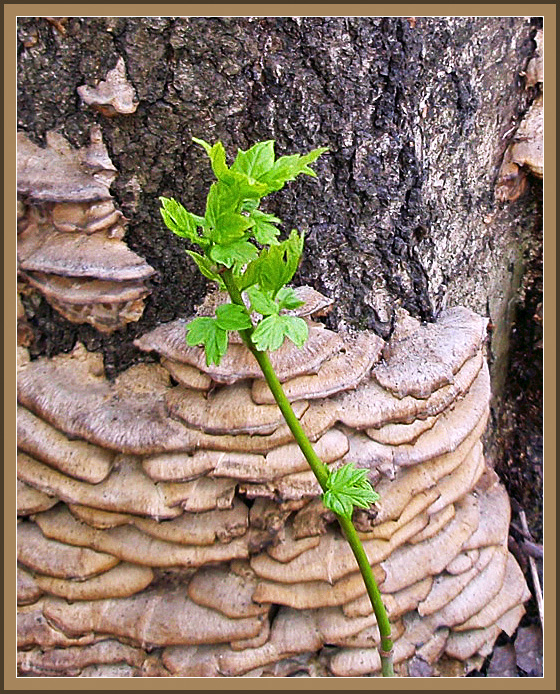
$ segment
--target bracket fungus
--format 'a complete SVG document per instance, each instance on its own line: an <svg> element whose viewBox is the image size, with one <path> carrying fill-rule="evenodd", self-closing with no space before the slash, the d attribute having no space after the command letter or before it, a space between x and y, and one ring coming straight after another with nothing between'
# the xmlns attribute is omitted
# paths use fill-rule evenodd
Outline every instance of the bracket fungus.
<svg viewBox="0 0 560 694"><path fill-rule="evenodd" d="M188 347L185 341L185 328L188 321L180 319L161 326L134 341L135 345L145 352L155 351L171 361L187 364L206 374L215 382L230 385L245 379L255 379L263 377L257 360L243 344L234 342L230 344L227 352L218 365L207 365L204 351L197 347ZM271 362L279 378L282 382L303 374L315 373L324 361L342 349L344 343L339 335L323 327L311 326L309 330L309 338L303 348L299 349L288 340L277 350L270 355Z"/></svg>
<svg viewBox="0 0 560 694"><path fill-rule="evenodd" d="M112 199L109 188L116 175L116 170L102 141L101 129L95 126L91 132L91 144L87 147L75 150L60 133L49 131L46 136L46 147L42 148L31 141L25 132L19 132L17 136L17 192L31 203L46 202L84 202L89 203Z"/></svg>
<svg viewBox="0 0 560 694"><path fill-rule="evenodd" d="M22 351L18 374L19 421L18 496L19 672L41 676L186 676L223 677L280 676L301 672L316 676L379 675L378 632L361 575L332 514L322 506L319 487L272 400L251 353L235 339L219 367L207 367L202 348L186 346L184 319L160 326L135 341L141 350L158 354L161 362L135 365L110 383L104 375L101 357L78 345L71 354L31 361ZM331 304L311 288L297 288L306 304L297 310L310 324L310 342L301 351L288 342L272 356L297 414L316 451L331 469L352 460L367 468L381 498L371 508L355 511L355 522L394 629L396 670L401 674L462 675L479 666L503 628L511 634L522 617L528 593L523 575L507 548L509 499L496 474L486 466L481 442L487 422L490 385L484 352L485 319L464 308L449 309L427 326L401 312L392 338L387 344L371 333L339 334L311 321ZM72 229L62 220L69 208L58 209L51 234L88 234L86 220ZM198 308L198 315L212 314L224 296L215 292ZM26 252L30 258L40 244L32 238Z"/></svg>
<svg viewBox="0 0 560 694"><path fill-rule="evenodd" d="M121 55L118 60L116 66L108 72L105 81L100 81L96 87L91 87L87 85L80 86L77 91L84 103L93 107L104 115L111 117L120 114L130 114L136 111L138 104L134 88L128 81L126 75L126 68L124 60Z"/></svg>
<svg viewBox="0 0 560 694"><path fill-rule="evenodd" d="M89 323L102 332L109 333L141 317L145 299L150 292L145 282L155 273L154 269L135 253L122 241L125 231L123 214L115 208L109 188L117 173L103 142L100 127L94 126L91 131L91 144L75 150L60 133L47 132L45 148L37 146L23 133L18 133L17 148L17 189L24 202L18 223L18 271L22 279L41 292L53 307L72 323Z"/></svg>
<svg viewBox="0 0 560 694"><path fill-rule="evenodd" d="M500 168L496 185L496 198L500 201L514 201L520 197L527 188L527 174L542 179L544 174L544 71L543 30L539 29L535 37L537 48L535 53L531 59L524 74L526 88L535 94L532 102L514 134L506 151Z"/></svg>

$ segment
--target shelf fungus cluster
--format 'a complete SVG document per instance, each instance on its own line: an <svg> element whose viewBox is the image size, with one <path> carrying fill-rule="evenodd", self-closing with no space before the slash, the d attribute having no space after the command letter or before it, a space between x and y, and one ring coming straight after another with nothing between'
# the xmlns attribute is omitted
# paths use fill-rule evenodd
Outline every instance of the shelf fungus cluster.
<svg viewBox="0 0 560 694"><path fill-rule="evenodd" d="M358 568L331 512L321 505L319 488L286 427L250 352L234 339L220 366L207 366L201 348L185 345L185 320L162 325L137 340L139 349L159 354L160 362L133 366L111 383L104 376L101 356L78 345L71 354L30 361L22 347L18 378L18 618L19 672L25 676L181 676L186 677L379 676L378 631ZM271 358L296 413L320 457L332 468L350 461L367 468L380 499L372 509L355 511L354 518L393 624L396 668L403 676L461 676L480 666L502 630L512 635L523 614L528 591L523 575L507 548L510 509L506 491L484 460L481 439L488 419L489 374L483 353L486 321L463 307L447 309L430 325L403 316L388 344L370 332L334 333L316 322L315 312L328 310L328 301L309 288L297 288L306 303L299 311L309 323L309 340L301 351L287 341ZM206 301L198 312L212 313L216 299Z"/></svg>
<svg viewBox="0 0 560 694"><path fill-rule="evenodd" d="M498 176L496 195L499 201L514 201L520 197L527 187L527 176L531 175L539 179L543 179L544 169L544 49L543 29L537 32L535 38L536 50L524 73L526 89L534 90L535 96L528 110L521 120L505 153Z"/></svg>
<svg viewBox="0 0 560 694"><path fill-rule="evenodd" d="M125 217L116 208L109 189L116 175L116 170L109 157L98 126L91 130L91 144L81 149L74 149L61 134L48 132L46 147L38 147L23 132L17 135L18 238L17 249L19 277L40 292L53 307L72 323L90 323L101 332L109 333L142 316L145 297L150 293L145 281L156 272L147 262L130 249L122 239L125 233Z"/></svg>

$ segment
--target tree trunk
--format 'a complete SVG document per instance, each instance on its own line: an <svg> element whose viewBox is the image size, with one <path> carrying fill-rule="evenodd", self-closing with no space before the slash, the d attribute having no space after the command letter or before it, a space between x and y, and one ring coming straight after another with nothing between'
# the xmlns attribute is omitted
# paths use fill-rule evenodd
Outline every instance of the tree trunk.
<svg viewBox="0 0 560 694"><path fill-rule="evenodd" d="M190 315L207 288L177 239L162 225L158 196L174 197L200 215L212 174L203 151L190 140L194 136L213 142L221 140L230 156L259 140L275 139L278 154L291 154L326 145L330 151L316 163L317 179L303 177L270 198L267 209L306 234L305 256L295 279L297 284L308 283L337 301L327 324L336 329L344 324L372 329L385 339L391 334L397 306L428 322L445 306L463 305L490 317L489 351L494 395L492 423L487 444L490 457L526 509L537 538L541 533L540 362L538 307L542 294L541 183L535 178L517 199L503 201L496 195L500 166L515 130L537 93L522 77L534 52L538 21L522 17L150 17L69 17L57 23L30 17L18 20L18 128L40 145L50 130L62 133L75 148L87 145L91 126L97 123L118 173L111 190L128 223L125 242L157 271L141 319L107 336L90 326L68 322L44 300L23 299L34 339L29 347L33 357L69 351L77 341L103 353L109 378L147 357L133 346L133 340L162 322ZM139 106L133 113L107 116L86 105L76 91L83 85L96 86L122 58Z"/></svg>

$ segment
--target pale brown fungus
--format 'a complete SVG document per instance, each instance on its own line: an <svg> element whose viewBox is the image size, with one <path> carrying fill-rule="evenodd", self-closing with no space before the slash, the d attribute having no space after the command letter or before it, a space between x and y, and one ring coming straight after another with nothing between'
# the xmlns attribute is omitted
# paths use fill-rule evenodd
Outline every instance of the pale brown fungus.
<svg viewBox="0 0 560 694"><path fill-rule="evenodd" d="M467 392L482 367L483 359L482 354L477 354L466 362L454 377L454 382L438 389L425 399L421 399L411 396L400 398L386 390L373 380L363 382L356 390L336 395L331 399L337 404L339 421L352 428L360 430L381 426L388 423L410 423L415 420L440 414L460 396Z"/></svg>
<svg viewBox="0 0 560 694"><path fill-rule="evenodd" d="M248 378L262 378L262 373L259 364L245 345L231 342L219 365L207 365L203 347L189 347L186 343L185 332L188 321L181 319L163 325L135 340L133 344L145 352L155 351L165 358L190 365L207 374L216 382L229 384ZM271 362L281 382L299 375L316 372L324 361L340 350L343 345L342 339L338 334L321 327L310 326L309 337L303 348L299 349L289 340L285 340L281 347L270 354Z"/></svg>
<svg viewBox="0 0 560 694"><path fill-rule="evenodd" d="M17 605L27 605L36 603L43 594L43 591L36 581L32 574L25 570L21 567L17 565Z"/></svg>
<svg viewBox="0 0 560 694"><path fill-rule="evenodd" d="M38 649L22 653L18 662L18 666L22 674L29 676L40 676L44 677L61 675L67 677L78 676L84 668L94 665L122 664L126 663L130 666L141 667L146 657L146 653L141 650L112 639L106 639L94 644L51 649L44 652Z"/></svg>
<svg viewBox="0 0 560 694"><path fill-rule="evenodd" d="M242 537L233 539L228 543L218 543L206 546L181 544L160 539L147 534L136 527L120 526L103 530L93 528L77 521L65 508L58 508L36 516L36 521L45 535L58 541L111 554L124 561L150 567L179 567L194 568L209 563L248 557L247 541Z"/></svg>
<svg viewBox="0 0 560 694"><path fill-rule="evenodd" d="M131 639L142 646L161 646L185 644L226 643L232 640L255 637L261 630L262 616L237 619L230 619L218 612L198 605L188 598L184 588L148 590L127 598L108 599L93 601L82 601L70 604L59 598L47 598L44 603L44 614L52 623L71 635L79 635L93 631Z"/></svg>
<svg viewBox="0 0 560 694"><path fill-rule="evenodd" d="M134 88L127 79L124 59L120 56L114 68L107 73L105 81L100 81L94 88L87 85L79 86L77 91L84 103L91 106L106 116L111 117L120 114L128 115L136 111L138 104Z"/></svg>
<svg viewBox="0 0 560 694"><path fill-rule="evenodd" d="M64 598L70 601L81 600L94 600L106 598L128 597L145 589L153 581L153 573L150 568L128 563L122 562L100 575L78 581L39 575L35 576L36 585L46 593Z"/></svg>
<svg viewBox="0 0 560 694"><path fill-rule="evenodd" d="M284 420L281 412L276 404L262 405L255 404L252 400L250 386L246 383L236 383L229 387L216 389L208 395L182 387L176 387L167 394L166 403L169 412L182 420L189 426L213 434L272 434ZM294 404L293 410L299 420L308 407L308 402L304 400Z"/></svg>
<svg viewBox="0 0 560 694"><path fill-rule="evenodd" d="M96 484L91 484L67 476L45 465L25 454L21 453L18 457L17 477L30 485L54 496L68 503L78 504L110 511L133 513L161 518L172 518L180 515L181 510L168 505L154 482L143 473L137 460L124 456L119 456L116 460L112 473L104 480ZM185 489L183 494L188 495L189 490Z"/></svg>
<svg viewBox="0 0 560 694"><path fill-rule="evenodd" d="M17 427L18 447L27 454L57 469L61 472L71 477L94 484L102 481L109 475L114 461L114 453L105 450L83 441L69 439L62 433L39 418L23 407L17 406Z"/></svg>
<svg viewBox="0 0 560 694"><path fill-rule="evenodd" d="M109 187L116 174L116 170L110 161L106 148L100 140L100 131L93 128L91 134L91 144L81 149L74 149L60 133L48 132L46 136L46 147L42 148L33 143L24 132L17 133L17 184L18 194L22 194L34 201L77 202L87 202L111 199Z"/></svg>
<svg viewBox="0 0 560 694"><path fill-rule="evenodd" d="M156 271L144 260L119 239L106 238L101 234L71 234L53 231L42 235L40 243L31 251L28 244L21 253L20 269L26 272L34 272L79 278L91 278L101 280L110 280L118 282L147 280ZM23 234L30 235L28 230Z"/></svg>
<svg viewBox="0 0 560 694"><path fill-rule="evenodd" d="M17 499L16 503L18 515L25 516L52 508L59 500L58 498L40 491L28 485L20 479L17 479L16 495Z"/></svg>
<svg viewBox="0 0 560 694"><path fill-rule="evenodd" d="M187 594L195 603L217 610L231 618L236 618L250 617L268 613L270 606L253 602L252 597L257 581L256 577L252 580L234 573L226 565L217 567L205 567L198 570L191 579L187 588Z"/></svg>
<svg viewBox="0 0 560 694"><path fill-rule="evenodd" d="M18 524L17 531L17 559L25 566L40 573L57 578L69 578L84 579L110 569L120 562L118 558L106 553L102 553L83 547L76 547L45 537L37 525L28 522Z"/></svg>
<svg viewBox="0 0 560 694"><path fill-rule="evenodd" d="M292 402L304 399L317 398L324 398L339 392L356 388L366 377L379 356L384 342L373 333L363 332L354 336L350 335L344 335L344 348L338 353L323 362L316 374L298 376L285 382L283 388L288 399ZM271 403L275 401L265 381L257 378L252 385L252 397L256 403Z"/></svg>
<svg viewBox="0 0 560 694"><path fill-rule="evenodd" d="M426 398L437 389L453 382L453 376L469 358L472 358L481 347L486 333L487 320L463 307L455 307L442 312L435 323L421 325L418 330L400 339L390 341L383 351L384 361L373 368L373 376L383 387L393 392L399 397L411 396L419 398Z"/></svg>

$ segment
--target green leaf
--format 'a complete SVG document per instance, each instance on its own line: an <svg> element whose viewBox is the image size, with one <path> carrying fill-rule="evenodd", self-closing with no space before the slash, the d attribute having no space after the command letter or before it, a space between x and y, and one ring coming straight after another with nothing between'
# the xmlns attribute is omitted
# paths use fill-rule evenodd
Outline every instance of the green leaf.
<svg viewBox="0 0 560 694"><path fill-rule="evenodd" d="M196 143L199 144L204 147L209 157L211 157L212 147L209 143L199 138L193 137L192 136L192 140Z"/></svg>
<svg viewBox="0 0 560 694"><path fill-rule="evenodd" d="M216 319L209 317L197 317L190 322L186 327L187 332L186 337L187 344L191 346L203 345L205 349L206 363L208 367L213 363L218 365L226 352L228 342L227 331L220 327Z"/></svg>
<svg viewBox="0 0 560 694"><path fill-rule="evenodd" d="M279 348L283 343L286 336L299 347L302 347L306 340L308 335L308 327L304 320L298 317L274 314L265 318L257 324L252 336L253 343L259 351L273 351Z"/></svg>
<svg viewBox="0 0 560 694"><path fill-rule="evenodd" d="M259 204L259 200L257 199L245 199L242 204L241 209L242 212L247 212L251 213L256 209L257 209Z"/></svg>
<svg viewBox="0 0 560 694"><path fill-rule="evenodd" d="M283 276L283 285L290 281L295 273L299 264L303 250L304 242L304 234L299 235L296 229L292 230L288 239L284 242L285 260L285 266Z"/></svg>
<svg viewBox="0 0 560 694"><path fill-rule="evenodd" d="M277 349L283 344L285 336L285 327L281 316L274 314L265 318L259 322L252 335L252 340L258 351L273 351Z"/></svg>
<svg viewBox="0 0 560 694"><path fill-rule="evenodd" d="M273 315L279 313L279 307L277 303L264 292L255 286L251 286L247 291L251 304L252 310L264 316Z"/></svg>
<svg viewBox="0 0 560 694"><path fill-rule="evenodd" d="M241 279L240 289L243 290L257 283L264 291L271 291L274 297L281 288L291 280L297 269L303 248L304 237L299 235L296 230L292 230L289 238L278 244L262 250L258 258L249 264Z"/></svg>
<svg viewBox="0 0 560 694"><path fill-rule="evenodd" d="M329 150L323 147L314 150L303 156L298 154L280 157L274 164L272 168L258 179L268 186L268 192L276 191L281 189L287 181L293 180L301 173L316 177L316 173L309 167L320 155Z"/></svg>
<svg viewBox="0 0 560 694"><path fill-rule="evenodd" d="M210 257L216 262L221 264L229 268L233 268L234 272L239 272L246 264L258 257L258 249L252 243L242 240L227 244L212 246L209 252Z"/></svg>
<svg viewBox="0 0 560 694"><path fill-rule="evenodd" d="M339 515L351 519L354 506L362 508L368 508L380 498L378 493L374 491L367 477L368 470L355 468L354 463L350 462L337 470L330 471L326 485L327 489L322 496L324 505Z"/></svg>
<svg viewBox="0 0 560 694"><path fill-rule="evenodd" d="M227 244L243 237L246 230L255 224L253 220L237 211L240 206L240 200L238 194L229 186L219 181L212 184L207 198L205 219L208 230L208 238L216 244Z"/></svg>
<svg viewBox="0 0 560 694"><path fill-rule="evenodd" d="M194 260L200 271L204 276L211 280L218 282L221 288L225 287L223 281L216 269L216 267L208 258L190 250L186 250L186 253Z"/></svg>
<svg viewBox="0 0 560 694"><path fill-rule="evenodd" d="M284 323L285 336L289 338L297 347L302 348L308 337L308 325L302 318L294 316L281 316Z"/></svg>
<svg viewBox="0 0 560 694"><path fill-rule="evenodd" d="M274 140L270 140L257 143L247 151L239 150L235 160L232 166L232 170L246 175L250 181L259 181L273 167L275 158L274 151Z"/></svg>
<svg viewBox="0 0 560 694"><path fill-rule="evenodd" d="M276 291L283 286L282 275L282 251L280 250L281 244L277 244L268 248L262 249L258 257L248 265L240 280L239 289L242 291L253 285L259 285L264 290L269 290Z"/></svg>
<svg viewBox="0 0 560 694"><path fill-rule="evenodd" d="M282 223L280 219L271 214L268 214L256 209L251 212L250 217L254 222L252 229L252 232L256 240L263 245L277 244L278 242L276 237L280 234L280 230L274 225Z"/></svg>
<svg viewBox="0 0 560 694"><path fill-rule="evenodd" d="M280 289L277 295L277 298L279 302L279 308L281 309L292 310L304 305L304 301L298 298L297 294L295 292L294 288L290 287L285 287Z"/></svg>
<svg viewBox="0 0 560 694"><path fill-rule="evenodd" d="M204 219L193 214L187 211L182 204L171 198L166 198L161 195L159 199L163 205L160 209L160 213L167 227L175 234L183 238L187 238L195 243L199 245L207 245L206 240L199 236L197 232L197 227L203 225Z"/></svg>
<svg viewBox="0 0 560 694"><path fill-rule="evenodd" d="M324 506L336 514L351 520L353 510L353 503L345 496L340 496L336 493L330 490L323 493L322 498Z"/></svg>
<svg viewBox="0 0 560 694"><path fill-rule="evenodd" d="M216 310L216 319L218 327L230 331L235 331L244 330L253 327L251 319L246 309L240 305L229 303L218 306Z"/></svg>
<svg viewBox="0 0 560 694"><path fill-rule="evenodd" d="M200 139L193 137L193 141L203 146L205 149L211 161L212 168L216 178L221 179L229 173L229 170L226 163L226 152L221 142L219 141L212 146L208 143Z"/></svg>
<svg viewBox="0 0 560 694"><path fill-rule="evenodd" d="M244 173L228 168L226 162L226 155L225 150L221 142L211 145L203 140L193 137L193 141L203 146L210 158L213 171L217 179L235 190L237 197L241 200L247 198L258 199L267 193L267 186L252 179Z"/></svg>
<svg viewBox="0 0 560 694"><path fill-rule="evenodd" d="M250 182L257 181L266 185L266 194L281 189L286 182L295 179L299 174L304 173L311 176L316 176L315 172L309 167L322 153L326 152L328 148L318 148L303 156L299 154L281 157L275 161L274 146L274 140L257 143L247 151L239 150L231 170L245 174Z"/></svg>

